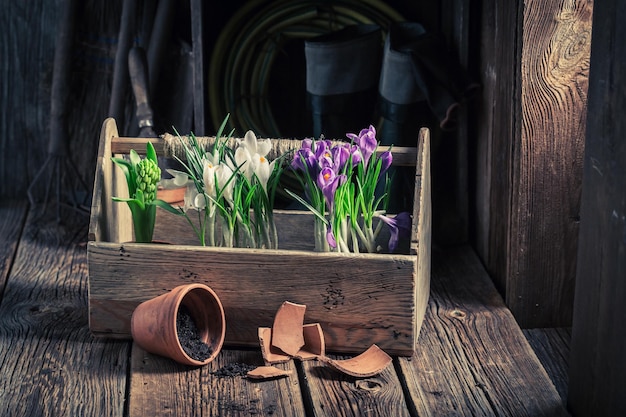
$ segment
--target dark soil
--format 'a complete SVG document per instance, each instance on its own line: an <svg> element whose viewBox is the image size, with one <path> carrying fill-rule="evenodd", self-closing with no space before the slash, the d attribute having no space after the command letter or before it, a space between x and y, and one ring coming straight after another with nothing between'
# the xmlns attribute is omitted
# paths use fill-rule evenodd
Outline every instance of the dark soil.
<svg viewBox="0 0 626 417"><path fill-rule="evenodd" d="M221 368L211 373L218 377L229 377L244 376L250 371L256 368L256 366L242 363L230 363L225 365Z"/></svg>
<svg viewBox="0 0 626 417"><path fill-rule="evenodd" d="M177 331L179 340L182 347L186 354L193 359L200 361L203 361L210 357L213 352L210 346L205 343L200 339L200 335L197 327L191 315L186 307L180 306L177 315Z"/></svg>

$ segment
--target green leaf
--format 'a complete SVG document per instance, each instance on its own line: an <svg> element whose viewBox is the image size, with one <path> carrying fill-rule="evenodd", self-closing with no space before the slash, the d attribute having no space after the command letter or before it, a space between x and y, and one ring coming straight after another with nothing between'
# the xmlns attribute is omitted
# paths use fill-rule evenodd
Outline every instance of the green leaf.
<svg viewBox="0 0 626 417"><path fill-rule="evenodd" d="M220 139L228 121L230 114L228 113L223 120L216 134L216 139L218 140Z"/></svg>
<svg viewBox="0 0 626 417"><path fill-rule="evenodd" d="M151 160L158 164L157 154L153 145L151 142L147 142L146 149L146 157Z"/></svg>
<svg viewBox="0 0 626 417"><path fill-rule="evenodd" d="M303 198L287 189L285 189L285 193L286 192L295 199L305 206L309 210L325 224L328 225L328 220L315 208L311 205L305 200Z"/></svg>
<svg viewBox="0 0 626 417"><path fill-rule="evenodd" d="M138 199L134 198L128 198L112 197L112 200L116 202L120 202L133 203L139 204L141 203Z"/></svg>
<svg viewBox="0 0 626 417"><path fill-rule="evenodd" d="M125 176L127 183L129 194L132 197L135 193L136 185L131 174L133 171L132 165L126 160L121 158L113 157L112 156L111 161L121 169Z"/></svg>
<svg viewBox="0 0 626 417"><path fill-rule="evenodd" d="M135 194L135 198L142 210L145 209L145 199L143 191L141 189L137 189Z"/></svg>
<svg viewBox="0 0 626 417"><path fill-rule="evenodd" d="M129 155L131 164L134 169L135 169L138 164L140 163L141 159L137 152L133 149L131 149Z"/></svg>
<svg viewBox="0 0 626 417"><path fill-rule="evenodd" d="M160 199L158 199L154 201L154 203L157 207L159 207L172 214L179 215L183 215L185 214L183 209L181 208L176 208L174 207L170 204Z"/></svg>

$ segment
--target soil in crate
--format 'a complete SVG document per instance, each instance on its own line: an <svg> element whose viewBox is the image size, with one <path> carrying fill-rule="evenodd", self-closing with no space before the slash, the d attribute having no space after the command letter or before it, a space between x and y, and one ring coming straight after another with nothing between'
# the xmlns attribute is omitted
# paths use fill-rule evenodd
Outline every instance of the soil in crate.
<svg viewBox="0 0 626 417"><path fill-rule="evenodd" d="M200 333L189 311L183 305L178 309L176 325L179 341L186 354L193 359L200 361L203 361L210 357L213 352L210 346L203 342L200 337Z"/></svg>

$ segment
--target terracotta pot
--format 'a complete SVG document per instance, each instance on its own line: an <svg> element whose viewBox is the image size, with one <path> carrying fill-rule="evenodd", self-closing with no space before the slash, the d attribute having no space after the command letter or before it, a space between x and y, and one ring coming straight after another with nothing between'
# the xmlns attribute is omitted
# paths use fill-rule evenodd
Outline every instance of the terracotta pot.
<svg viewBox="0 0 626 417"><path fill-rule="evenodd" d="M223 307L218 297L212 289L203 284L196 283L176 287L170 292L144 302L137 307L133 313L131 320L131 331L134 341L145 350L151 353L171 358L179 363L196 366L208 364L218 355L222 347L225 335L225 319ZM181 306L185 306L191 315L200 335L200 339L211 348L211 356L202 361L194 359L185 352L179 341L176 324L178 311Z"/></svg>
<svg viewBox="0 0 626 417"><path fill-rule="evenodd" d="M157 189L157 198L171 204L180 203L180 205L184 205L184 198L187 187L167 188L161 188Z"/></svg>

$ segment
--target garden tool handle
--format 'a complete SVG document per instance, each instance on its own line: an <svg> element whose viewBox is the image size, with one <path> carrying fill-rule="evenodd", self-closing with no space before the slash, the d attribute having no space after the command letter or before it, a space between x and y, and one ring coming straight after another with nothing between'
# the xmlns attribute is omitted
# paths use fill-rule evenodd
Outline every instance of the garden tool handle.
<svg viewBox="0 0 626 417"><path fill-rule="evenodd" d="M136 113L138 125L140 129L139 137L151 137L156 136L153 130L153 112L150 103L148 85L149 87L148 75L145 51L140 47L134 47L129 51L128 62L131 83L136 103Z"/></svg>

